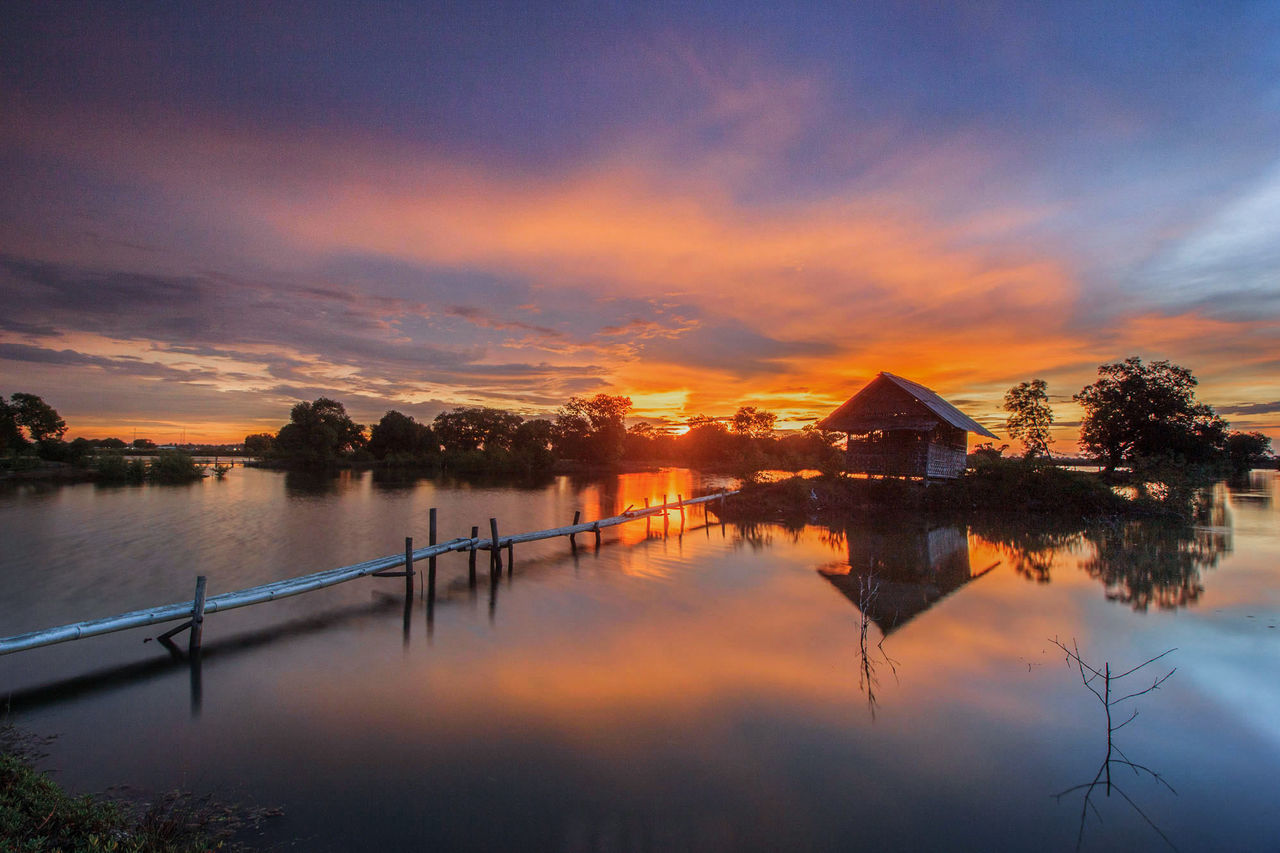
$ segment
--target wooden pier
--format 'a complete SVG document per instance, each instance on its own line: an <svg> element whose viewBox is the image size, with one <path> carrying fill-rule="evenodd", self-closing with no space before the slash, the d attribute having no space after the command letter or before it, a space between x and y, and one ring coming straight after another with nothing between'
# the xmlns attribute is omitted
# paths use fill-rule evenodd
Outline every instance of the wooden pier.
<svg viewBox="0 0 1280 853"><path fill-rule="evenodd" d="M603 529L675 511L683 515L685 507L723 500L738 492L724 490L688 500L679 495L675 503L668 502L639 509L626 508L620 515L579 523L580 513L575 513L573 525L500 537L496 519L490 518L490 537L480 539L477 527L471 527L471 535L436 543L436 511L431 509L428 546L414 550L411 538L406 538L406 552L231 592L206 597L206 577L198 576L194 599L2 638L0 638L0 656L8 654L124 630L179 621L185 622L160 636L165 641L182 630L190 629L189 646L192 652L200 648L204 618L211 614L307 593L368 576L405 576L407 597L413 594L414 562L425 559L430 563L424 590L434 598L436 557L449 552L470 552L469 565L474 573L476 551L490 551L490 570L501 569L501 550L507 549L509 566L515 545L566 536L576 550L576 535L590 532L599 546Z"/></svg>

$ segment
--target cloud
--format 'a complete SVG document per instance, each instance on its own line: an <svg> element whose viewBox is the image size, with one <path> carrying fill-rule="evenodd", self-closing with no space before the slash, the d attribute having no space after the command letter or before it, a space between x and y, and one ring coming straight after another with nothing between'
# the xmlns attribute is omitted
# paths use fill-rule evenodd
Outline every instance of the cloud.
<svg viewBox="0 0 1280 853"><path fill-rule="evenodd" d="M1269 402L1236 404L1217 408L1218 414L1229 415L1252 415L1280 413L1280 400Z"/></svg>

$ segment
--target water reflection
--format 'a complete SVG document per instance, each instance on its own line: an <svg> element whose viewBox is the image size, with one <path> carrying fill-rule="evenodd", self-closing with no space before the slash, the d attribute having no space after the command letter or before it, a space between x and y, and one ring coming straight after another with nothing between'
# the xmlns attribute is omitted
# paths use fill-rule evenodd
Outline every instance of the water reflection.
<svg viewBox="0 0 1280 853"><path fill-rule="evenodd" d="M994 568L995 564L974 571L970 564L969 541L965 529L955 526L930 527L920 522L895 528L847 527L841 532L847 544L848 561L823 566L818 571L843 594L887 636L946 596Z"/></svg>
<svg viewBox="0 0 1280 853"><path fill-rule="evenodd" d="M1154 606L1159 609L1176 609L1196 603L1204 589L1201 577L1202 570L1216 567L1223 555L1231 552L1231 532L1222 529L1190 527L1181 524L1141 521L1094 527L1084 532L1085 539L1092 547L1092 555L1081 563L1085 571L1104 585L1106 597L1143 612Z"/></svg>
<svg viewBox="0 0 1280 853"><path fill-rule="evenodd" d="M1106 598L1145 612L1151 608L1174 609L1195 605L1204 589L1201 572L1217 567L1222 557L1232 551L1231 529L1222 523L1211 526L1194 526L1175 521L1146 519L1063 526L1024 520L975 523L973 533L993 544L1021 576L1036 583L1048 584L1058 563L1073 563L1103 585ZM1227 522L1220 503L1209 509L1209 519Z"/></svg>

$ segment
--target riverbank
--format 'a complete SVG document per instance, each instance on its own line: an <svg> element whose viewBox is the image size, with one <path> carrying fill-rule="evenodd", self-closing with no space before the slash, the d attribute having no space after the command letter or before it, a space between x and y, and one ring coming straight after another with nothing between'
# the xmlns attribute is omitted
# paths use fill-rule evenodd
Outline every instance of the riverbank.
<svg viewBox="0 0 1280 853"><path fill-rule="evenodd" d="M236 851L249 849L235 840L236 836L255 827L275 810L248 811L174 792L144 803L86 795L73 797L47 775L34 767L40 741L7 725L0 729L0 849L41 853L67 850L163 853L196 853L216 849Z"/></svg>
<svg viewBox="0 0 1280 853"><path fill-rule="evenodd" d="M1013 515L1033 518L1086 520L1149 517L1181 517L1187 510L1171 495L1164 500L1121 495L1101 475L1013 461L973 468L959 479L927 483L896 478L876 479L846 477L795 477L771 483L747 484L725 510L726 520L743 523L778 521L794 526L810 522L845 522L851 517L917 514L941 520L961 520L975 516Z"/></svg>

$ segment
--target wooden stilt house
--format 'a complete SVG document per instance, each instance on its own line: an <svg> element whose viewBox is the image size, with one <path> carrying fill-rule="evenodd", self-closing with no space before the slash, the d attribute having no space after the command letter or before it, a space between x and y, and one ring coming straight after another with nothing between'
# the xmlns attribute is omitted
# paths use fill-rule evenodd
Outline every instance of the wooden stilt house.
<svg viewBox="0 0 1280 853"><path fill-rule="evenodd" d="M846 471L871 475L934 478L957 478L965 471L968 432L993 439L997 437L928 388L883 371L865 387L817 425L820 429L847 433Z"/></svg>

